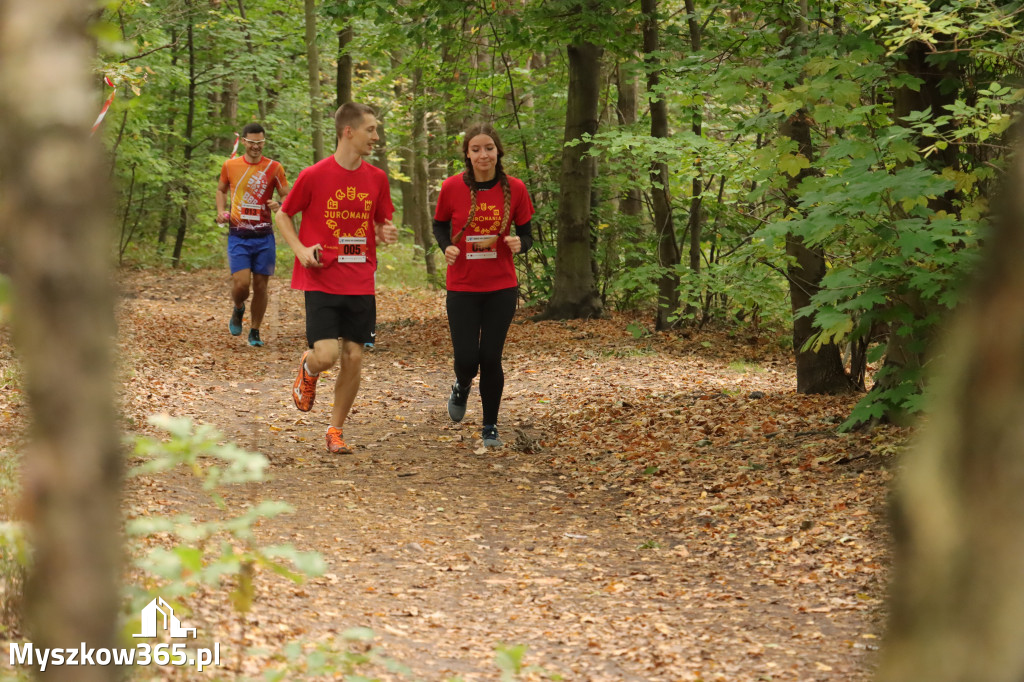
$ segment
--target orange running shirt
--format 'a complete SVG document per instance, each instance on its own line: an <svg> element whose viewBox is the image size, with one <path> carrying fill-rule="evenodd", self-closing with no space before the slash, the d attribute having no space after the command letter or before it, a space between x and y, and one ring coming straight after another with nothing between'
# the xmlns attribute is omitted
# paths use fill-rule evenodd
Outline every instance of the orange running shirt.
<svg viewBox="0 0 1024 682"><path fill-rule="evenodd" d="M276 187L282 192L287 183L282 164L265 157L255 164L249 163L243 155L224 162L220 177L221 186L226 182L229 186L228 195L230 202L230 222L231 228L259 230L264 231L272 229L271 213L267 206L267 201L273 198L273 192Z"/></svg>

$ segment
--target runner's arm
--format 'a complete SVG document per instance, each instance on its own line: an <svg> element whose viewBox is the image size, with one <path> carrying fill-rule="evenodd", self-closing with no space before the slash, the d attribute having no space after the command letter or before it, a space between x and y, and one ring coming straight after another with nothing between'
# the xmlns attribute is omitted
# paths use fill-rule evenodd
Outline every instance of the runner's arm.
<svg viewBox="0 0 1024 682"><path fill-rule="evenodd" d="M228 192L230 188L229 184L223 181L219 181L216 196L217 220L220 223L228 223L230 220Z"/></svg>
<svg viewBox="0 0 1024 682"><path fill-rule="evenodd" d="M451 221L442 221L435 218L433 221L433 233L438 245L445 257L447 263L451 265L454 263L462 251L451 242Z"/></svg>
<svg viewBox="0 0 1024 682"><path fill-rule="evenodd" d="M278 196L281 201L276 201L272 198L268 200L267 205L272 212L276 212L280 209L281 203L290 191L290 184L285 180L277 182L276 188Z"/></svg>
<svg viewBox="0 0 1024 682"><path fill-rule="evenodd" d="M446 250L448 247L453 245L451 238L451 220L442 221L435 218L432 224L432 228L435 239L442 252Z"/></svg>
<svg viewBox="0 0 1024 682"><path fill-rule="evenodd" d="M302 266L307 267L322 267L318 257L318 251L323 247L318 243L308 247L302 244L297 235L292 217L283 211L278 211L275 215L275 223L279 232L293 252Z"/></svg>
<svg viewBox="0 0 1024 682"><path fill-rule="evenodd" d="M521 225L516 225L515 231L521 242L520 254L526 253L532 247L534 240L532 233L532 220L528 220L527 222Z"/></svg>
<svg viewBox="0 0 1024 682"><path fill-rule="evenodd" d="M382 223L376 223L375 228L377 239L385 244L392 244L397 242L398 236L398 232L396 227L390 219L388 219Z"/></svg>

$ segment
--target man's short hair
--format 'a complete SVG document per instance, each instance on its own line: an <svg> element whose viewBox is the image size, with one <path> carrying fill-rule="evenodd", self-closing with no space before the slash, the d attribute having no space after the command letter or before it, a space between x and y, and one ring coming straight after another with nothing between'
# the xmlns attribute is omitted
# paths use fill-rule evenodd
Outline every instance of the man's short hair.
<svg viewBox="0 0 1024 682"><path fill-rule="evenodd" d="M265 135L265 131L262 125L255 122L251 122L246 124L241 131L241 136L246 137L250 134L256 133L260 133Z"/></svg>
<svg viewBox="0 0 1024 682"><path fill-rule="evenodd" d="M338 108L335 114L336 137L341 139L345 126L358 126L366 115L376 117L374 109L367 105L351 102L346 102Z"/></svg>

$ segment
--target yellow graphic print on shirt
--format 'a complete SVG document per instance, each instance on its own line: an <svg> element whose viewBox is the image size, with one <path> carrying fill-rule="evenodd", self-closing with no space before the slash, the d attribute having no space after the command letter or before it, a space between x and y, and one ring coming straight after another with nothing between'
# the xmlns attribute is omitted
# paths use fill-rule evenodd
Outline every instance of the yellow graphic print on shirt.
<svg viewBox="0 0 1024 682"><path fill-rule="evenodd" d="M325 213L326 225L338 242L338 262L347 263L363 263L367 261L367 230L373 210L373 200L368 200L369 194L357 192L353 185L336 191L334 197L327 200Z"/></svg>
<svg viewBox="0 0 1024 682"><path fill-rule="evenodd" d="M497 259L497 239L500 226L500 210L498 206L480 202L469 229L466 238L468 249L466 260Z"/></svg>

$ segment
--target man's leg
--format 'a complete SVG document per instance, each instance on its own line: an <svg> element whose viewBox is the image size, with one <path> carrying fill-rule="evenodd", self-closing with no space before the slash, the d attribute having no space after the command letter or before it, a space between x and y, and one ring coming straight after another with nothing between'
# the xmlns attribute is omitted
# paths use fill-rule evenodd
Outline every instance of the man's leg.
<svg viewBox="0 0 1024 682"><path fill-rule="evenodd" d="M251 321L250 325L252 329L259 330L268 304L268 293L269 275L254 273L252 276L252 286Z"/></svg>
<svg viewBox="0 0 1024 682"><path fill-rule="evenodd" d="M251 279L252 279L251 270L247 268L238 270L232 273L232 290L231 295L235 308L242 308L249 296Z"/></svg>
<svg viewBox="0 0 1024 682"><path fill-rule="evenodd" d="M322 371L332 368L338 360L339 354L339 342L335 339L324 339L315 342L312 350L308 355L306 359L307 370L312 374L318 374Z"/></svg>
<svg viewBox="0 0 1024 682"><path fill-rule="evenodd" d="M335 399L331 422L331 426L342 429L345 421L353 404L359 388L361 379L361 367L363 351L363 344L344 339L341 343L341 364L335 387Z"/></svg>
<svg viewBox="0 0 1024 682"><path fill-rule="evenodd" d="M251 258L248 245L244 239L235 235L228 235L228 257L232 280L231 287L231 296L233 304L233 309L229 324L229 330L232 335L237 336L241 334L245 303L248 297L251 274Z"/></svg>

